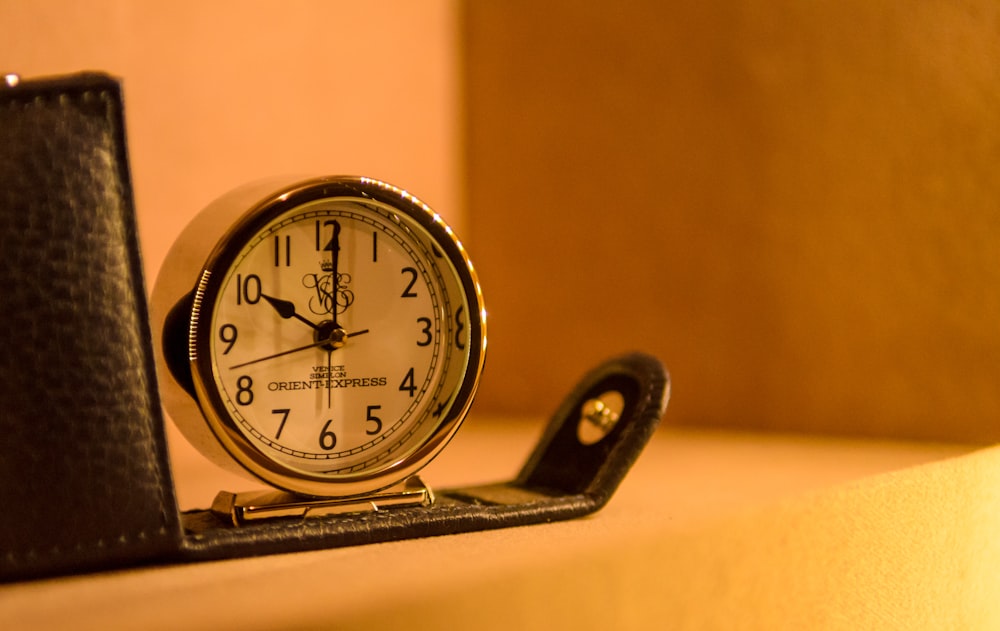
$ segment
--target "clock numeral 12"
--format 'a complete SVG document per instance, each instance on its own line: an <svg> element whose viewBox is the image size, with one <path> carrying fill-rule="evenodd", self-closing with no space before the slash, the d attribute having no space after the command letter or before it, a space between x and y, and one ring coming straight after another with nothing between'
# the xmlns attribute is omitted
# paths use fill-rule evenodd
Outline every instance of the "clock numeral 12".
<svg viewBox="0 0 1000 631"><path fill-rule="evenodd" d="M317 252L333 252L339 249L339 244L338 240L340 231L340 225L338 221L334 220L326 220L322 222L318 220L315 223L315 248ZM324 244L322 238L323 234L329 225L331 228L331 238Z"/></svg>

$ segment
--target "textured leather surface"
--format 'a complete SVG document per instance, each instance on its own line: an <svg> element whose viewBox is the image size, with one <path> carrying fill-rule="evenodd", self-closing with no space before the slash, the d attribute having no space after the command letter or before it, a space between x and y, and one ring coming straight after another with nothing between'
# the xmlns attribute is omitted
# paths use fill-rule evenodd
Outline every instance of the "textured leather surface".
<svg viewBox="0 0 1000 631"><path fill-rule="evenodd" d="M549 522L581 516L598 510L607 502L654 432L664 412L669 394L668 375L660 362L649 355L632 354L607 361L586 375L554 414L544 435L516 480L490 485L437 491L437 500L431 507L392 509L369 514L280 520L236 528L227 526L204 510L184 514L184 523L190 534L185 543L187 559L206 559L353 545ZM611 388L625 394L625 405L620 420L600 442L585 446L576 439L576 428L584 402Z"/></svg>
<svg viewBox="0 0 1000 631"><path fill-rule="evenodd" d="M160 556L177 549L181 532L168 467L155 379L125 145L120 86L103 75L87 74L0 87L0 507L0 580L100 569Z"/></svg>

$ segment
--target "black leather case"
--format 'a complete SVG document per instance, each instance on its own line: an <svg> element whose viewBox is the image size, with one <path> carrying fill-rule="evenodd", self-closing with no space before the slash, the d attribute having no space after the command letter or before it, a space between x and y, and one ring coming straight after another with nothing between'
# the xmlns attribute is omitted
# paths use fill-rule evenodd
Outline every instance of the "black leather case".
<svg viewBox="0 0 1000 631"><path fill-rule="evenodd" d="M240 527L225 524L208 511L178 512L168 462L156 381L126 151L121 90L117 80L98 74L84 74L0 88L0 381L0 580L8 581L158 562L182 562L351 545L545 522L588 514L606 503L654 431L665 408L670 388L666 371L657 359L637 353L612 359L589 371L556 411L542 439L516 479L486 486L437 490L437 501L429 507L401 508L363 514L276 520ZM585 444L576 438L585 402L610 389L622 393L625 402L619 420L597 443Z"/></svg>
<svg viewBox="0 0 1000 631"><path fill-rule="evenodd" d="M156 385L125 142L121 93L118 82L101 75L86 74L0 87L0 369L0 530L0 578L14 578L111 567L159 556L177 548L181 533L168 467Z"/></svg>

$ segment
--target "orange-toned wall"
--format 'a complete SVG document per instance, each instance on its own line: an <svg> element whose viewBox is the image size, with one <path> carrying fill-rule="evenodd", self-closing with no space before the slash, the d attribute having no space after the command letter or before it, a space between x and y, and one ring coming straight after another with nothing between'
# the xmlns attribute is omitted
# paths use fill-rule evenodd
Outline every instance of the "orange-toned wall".
<svg viewBox="0 0 1000 631"><path fill-rule="evenodd" d="M489 360L475 412L517 415L548 412L579 373L606 355L637 347L661 356L674 374L669 423L993 441L1000 435L1000 49L997 8L985 0L921 3L708 1L687 6L641 0L613 3L458 2L238 1L150 3L121 0L26 2L0 0L0 64L28 76L95 67L124 77L132 163L147 274L151 282L171 241L192 214L224 190L255 177L291 172L364 173L396 182L426 199L464 234L483 279L490 313Z"/></svg>
<svg viewBox="0 0 1000 631"><path fill-rule="evenodd" d="M517 1L464 3L468 197L473 253L481 271L490 310L490 357L478 406L506 411L548 410L580 371L603 356L637 347L656 353L671 367L674 387L669 422L713 426L988 441L1000 438L1000 8L993 1L923 2L709 0L693 4L644 0L598 3Z"/></svg>
<svg viewBox="0 0 1000 631"><path fill-rule="evenodd" d="M347 0L232 0L151 2L127 0L48 0L44 2L0 1L0 71L35 76L91 69L108 71L124 79L131 163L148 281L150 285L168 248L190 217L221 193L254 179L285 174L354 174L378 177L413 191L458 225L464 225L459 206L459 156L457 16L454 0L358 2Z"/></svg>
<svg viewBox="0 0 1000 631"><path fill-rule="evenodd" d="M209 202L230 189L254 179L285 174L356 174L383 178L420 196L460 229L465 224L460 203L460 143L457 11L453 0L386 0L371 4L344 0L232 0L151 2L127 0L47 0L43 2L0 0L0 73L15 72L26 78L90 69L107 71L123 78L128 139L147 286L151 288L166 252L186 223ZM202 459L168 421L167 430L175 470L182 474Z"/></svg>

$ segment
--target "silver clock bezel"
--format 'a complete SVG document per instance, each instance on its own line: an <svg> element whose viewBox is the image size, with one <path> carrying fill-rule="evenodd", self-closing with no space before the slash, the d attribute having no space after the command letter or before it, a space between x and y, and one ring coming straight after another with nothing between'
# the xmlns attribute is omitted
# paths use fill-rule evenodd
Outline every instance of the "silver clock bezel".
<svg viewBox="0 0 1000 631"><path fill-rule="evenodd" d="M308 179L277 187L247 206L246 194L234 195L232 200L244 208L216 242L198 272L191 305L186 351L201 424L210 430L211 438L196 430L200 436L191 442L211 459L227 467L234 462L243 470L277 488L313 497L353 497L383 490L416 474L440 453L457 431L470 408L484 364L486 343L486 315L477 274L462 244L440 216L411 194L379 180L349 176ZM218 286L216 280L224 274L234 255L270 219L307 203L326 198L353 198L359 201L372 200L388 206L406 217L427 233L454 272L468 307L469 332L466 352L467 360L457 393L434 427L418 445L371 469L357 472L332 474L313 473L286 466L265 454L241 432L224 405L211 374L211 359L206 341L211 335L211 328L202 325L210 315ZM185 435L191 409L183 410L180 418L167 408ZM217 202L204 211L233 216L232 207Z"/></svg>

